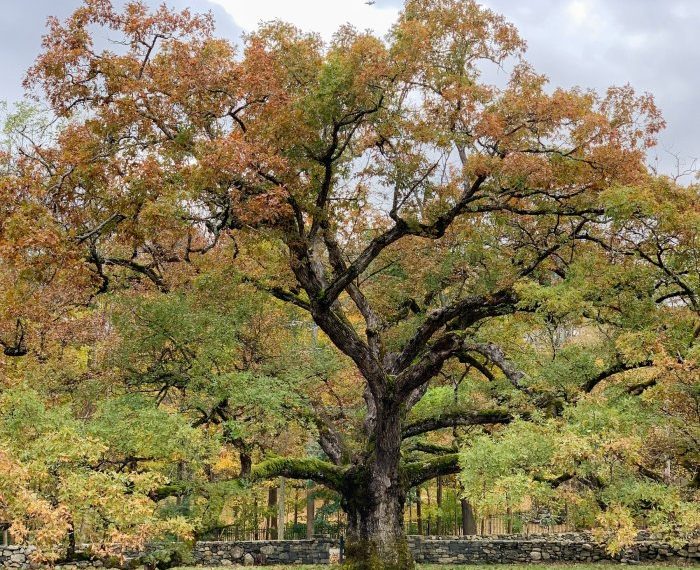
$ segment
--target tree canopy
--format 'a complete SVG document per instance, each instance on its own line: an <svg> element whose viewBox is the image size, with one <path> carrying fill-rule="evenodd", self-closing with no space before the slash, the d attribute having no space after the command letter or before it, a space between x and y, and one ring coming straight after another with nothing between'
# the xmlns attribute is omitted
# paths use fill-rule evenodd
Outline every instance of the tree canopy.
<svg viewBox="0 0 700 570"><path fill-rule="evenodd" d="M460 471L466 495L486 513L536 498L560 504L575 493L582 524L615 531L611 545L625 544L640 516L656 528L682 534L697 531L698 437L697 337L700 332L697 265L698 189L652 173L643 161L664 122L651 96L616 86L601 95L589 90L554 88L525 61L525 42L504 18L470 0L409 0L386 39L345 26L328 42L281 22L268 23L246 36L241 49L214 36L212 17L129 3L119 12L107 0L88 0L65 21L50 20L42 54L27 74L27 88L50 104L50 116L25 109L9 118L0 181L0 338L4 351L2 370L9 420L1 435L9 473L27 469L25 490L48 504L57 537L74 531L91 498L49 496L57 478L70 490L72 478L82 476L111 507L139 502L124 519L113 515L80 524L146 539L159 533L188 532L213 516L207 505L242 482L282 476L318 481L340 494L349 522L349 556L360 566L410 567L402 521L408 490L438 476ZM69 429L81 443L56 464L51 434ZM189 497L191 508L183 517L162 508L167 495ZM22 408L32 405L50 428L21 422ZM93 43L97 28L106 29L114 43L104 50ZM27 437L41 448L21 453L15 442ZM232 452L239 468L214 469ZM320 451L308 456L309 438L316 439Z"/></svg>

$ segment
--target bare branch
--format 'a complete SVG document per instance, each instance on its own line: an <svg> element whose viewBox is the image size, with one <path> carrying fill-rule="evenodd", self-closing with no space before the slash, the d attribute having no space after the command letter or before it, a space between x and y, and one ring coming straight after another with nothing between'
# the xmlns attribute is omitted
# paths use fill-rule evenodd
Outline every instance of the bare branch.
<svg viewBox="0 0 700 570"><path fill-rule="evenodd" d="M394 226L374 239L370 243L356 259L350 264L345 272L334 280L321 294L319 300L326 305L330 305L350 283L359 276L384 249L404 236L411 235L433 239L437 239L443 236L445 232L457 216L464 212L471 199L486 179L486 176L479 176L462 194L455 205L436 219L434 223L428 225L424 224L409 224L397 216Z"/></svg>

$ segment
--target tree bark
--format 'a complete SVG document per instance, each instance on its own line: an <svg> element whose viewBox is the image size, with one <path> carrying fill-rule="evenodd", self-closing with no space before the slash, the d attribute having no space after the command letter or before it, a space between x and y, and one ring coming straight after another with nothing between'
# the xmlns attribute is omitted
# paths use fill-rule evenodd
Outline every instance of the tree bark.
<svg viewBox="0 0 700 570"><path fill-rule="evenodd" d="M306 535L307 539L312 539L314 535L315 506L315 499L313 493L313 487L309 486L307 489L306 519Z"/></svg>
<svg viewBox="0 0 700 570"><path fill-rule="evenodd" d="M285 531L286 515L285 509L286 493L286 489L285 478L281 476L278 497L277 522L277 540L284 540L285 536L284 531Z"/></svg>
<svg viewBox="0 0 700 570"><path fill-rule="evenodd" d="M461 499L462 523L462 531L463 535L476 535L477 531L476 518L475 520L473 509L470 503L465 499Z"/></svg>
<svg viewBox="0 0 700 570"><path fill-rule="evenodd" d="M268 534L267 539L269 540L273 540L277 538L277 517L274 510L277 505L277 487L270 487L268 490L268 505L269 513L267 519Z"/></svg>
<svg viewBox="0 0 700 570"><path fill-rule="evenodd" d="M423 525L422 512L421 489L419 485L416 489L416 506L417 526L417 530L419 535L423 536Z"/></svg>
<svg viewBox="0 0 700 570"><path fill-rule="evenodd" d="M348 566L362 570L405 570L413 567L413 561L408 545L403 524L404 495L402 491L389 487L378 488L371 483L368 490L373 494L360 501L359 496L356 501L357 507L346 509L348 513L348 528L346 540L346 553Z"/></svg>
<svg viewBox="0 0 700 570"><path fill-rule="evenodd" d="M408 545L403 522L403 514L407 490L401 477L400 468L401 425L399 411L392 409L385 409L379 404L375 423L374 438L375 448L366 465L355 469L351 477L347 477L343 497L343 505L348 515L348 527L346 552L348 566L364 570L388 569L405 570L413 567L413 561Z"/></svg>

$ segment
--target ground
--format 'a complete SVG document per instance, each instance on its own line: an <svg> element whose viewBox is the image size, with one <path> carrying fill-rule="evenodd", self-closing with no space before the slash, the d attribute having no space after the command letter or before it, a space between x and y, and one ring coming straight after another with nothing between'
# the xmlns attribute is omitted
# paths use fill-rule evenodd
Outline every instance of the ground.
<svg viewBox="0 0 700 570"><path fill-rule="evenodd" d="M420 570L610 570L614 567L627 568L618 564L608 563L600 563L596 564L515 564L509 565L505 564L495 565L468 565L460 566L444 564L420 564L416 566ZM251 566L249 570L328 570L329 566L310 566L295 565L291 566ZM634 566L635 570L668 570L672 568L685 568L676 564L643 564L645 565ZM199 567L196 570L221 570L222 567L212 568L211 569ZM195 568L183 567L174 570L195 570Z"/></svg>

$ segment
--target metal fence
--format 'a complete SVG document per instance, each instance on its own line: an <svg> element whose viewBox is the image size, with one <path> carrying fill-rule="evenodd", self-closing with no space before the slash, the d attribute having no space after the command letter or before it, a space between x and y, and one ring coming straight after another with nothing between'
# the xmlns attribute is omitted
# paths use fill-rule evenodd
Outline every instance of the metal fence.
<svg viewBox="0 0 700 570"><path fill-rule="evenodd" d="M273 527L263 527L259 528L233 524L209 530L198 536L198 540L231 542L240 541L263 540L274 540L278 538L278 529ZM315 522L313 536L337 539L345 535L346 526L342 523L330 523L322 520ZM285 526L283 538L291 540L307 539L307 529L306 524L296 524L290 523Z"/></svg>
<svg viewBox="0 0 700 570"><path fill-rule="evenodd" d="M491 517L477 520L476 530L474 534L482 536L518 534L526 536L528 535L551 534L576 531L574 525L564 524L555 524L549 525L534 523L523 523L511 521L504 518ZM422 530L418 528L416 521L405 525L407 534L412 535L435 536L464 536L462 524L454 524L438 526L437 524L424 522Z"/></svg>
<svg viewBox="0 0 700 570"><path fill-rule="evenodd" d="M575 530L573 526L567 523L555 524L549 524L537 522L524 522L518 519L503 517L490 517L476 520L476 534L484 536L510 534L519 534L526 535L570 532ZM262 540L274 540L278 538L277 528L271 527L264 527L256 528L243 525L229 525L207 531L198 536L198 540L223 541L228 542ZM438 536L463 536L463 530L460 519L448 524L444 521L437 522L428 518L422 522L420 530L416 521L406 522L405 527L406 532L411 535ZM330 523L326 521L316 521L313 536L335 539L339 539L345 535L346 523ZM290 540L307 539L307 529L306 524L294 524L290 523L285 526L284 533L284 538Z"/></svg>

